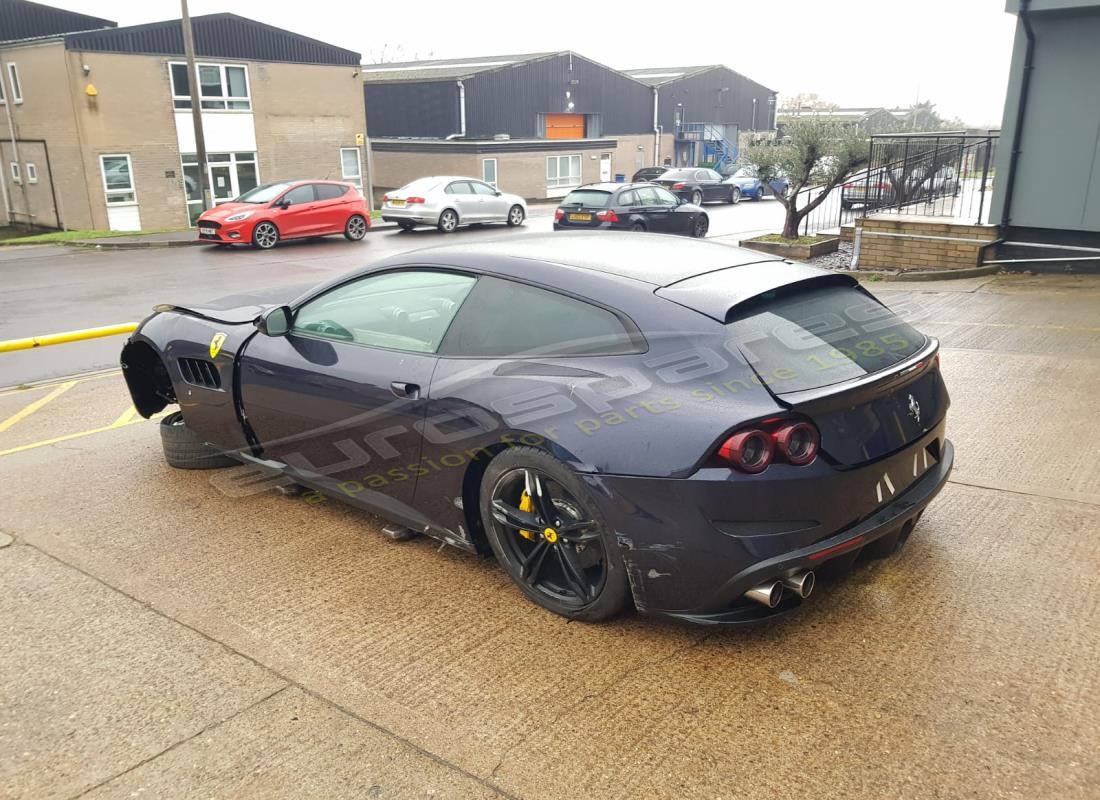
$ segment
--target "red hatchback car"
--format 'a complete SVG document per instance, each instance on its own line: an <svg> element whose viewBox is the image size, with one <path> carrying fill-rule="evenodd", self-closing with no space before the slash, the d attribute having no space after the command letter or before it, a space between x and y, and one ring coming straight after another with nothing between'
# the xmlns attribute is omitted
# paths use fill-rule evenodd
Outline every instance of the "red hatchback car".
<svg viewBox="0 0 1100 800"><path fill-rule="evenodd" d="M203 212L197 220L200 240L221 244L250 243L259 249L269 249L283 239L315 237L342 233L349 240L358 241L363 239L370 226L370 216L364 199L352 184L329 181L286 181L259 186L230 201Z"/></svg>

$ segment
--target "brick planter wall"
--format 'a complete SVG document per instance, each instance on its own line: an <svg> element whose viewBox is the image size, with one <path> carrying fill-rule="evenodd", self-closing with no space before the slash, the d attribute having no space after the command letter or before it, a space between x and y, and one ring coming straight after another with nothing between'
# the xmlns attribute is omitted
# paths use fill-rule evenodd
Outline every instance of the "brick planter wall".
<svg viewBox="0 0 1100 800"><path fill-rule="evenodd" d="M997 226L986 225L956 224L945 218L883 214L855 220L855 225L862 230L858 265L860 269L941 270L961 269L978 266L980 247L998 237Z"/></svg>

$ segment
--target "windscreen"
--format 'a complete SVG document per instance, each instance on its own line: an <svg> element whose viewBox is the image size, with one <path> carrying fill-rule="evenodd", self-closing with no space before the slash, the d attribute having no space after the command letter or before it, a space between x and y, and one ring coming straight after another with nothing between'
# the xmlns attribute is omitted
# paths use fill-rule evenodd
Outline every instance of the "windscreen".
<svg viewBox="0 0 1100 800"><path fill-rule="evenodd" d="M609 192L593 190L576 190L569 193L564 199L561 204L562 207L568 207L573 206L591 208L603 208L608 205L611 195Z"/></svg>
<svg viewBox="0 0 1100 800"><path fill-rule="evenodd" d="M441 182L436 178L420 178L405 185L397 191L405 193L428 192L436 188Z"/></svg>
<svg viewBox="0 0 1100 800"><path fill-rule="evenodd" d="M259 204L270 202L274 200L293 184L285 182L264 185L254 188L240 195L235 202L241 202Z"/></svg>
<svg viewBox="0 0 1100 800"><path fill-rule="evenodd" d="M926 344L926 337L858 287L834 285L773 290L753 298L748 308L737 309L726 325L737 346L764 381L778 394L819 388L885 370L917 353Z"/></svg>

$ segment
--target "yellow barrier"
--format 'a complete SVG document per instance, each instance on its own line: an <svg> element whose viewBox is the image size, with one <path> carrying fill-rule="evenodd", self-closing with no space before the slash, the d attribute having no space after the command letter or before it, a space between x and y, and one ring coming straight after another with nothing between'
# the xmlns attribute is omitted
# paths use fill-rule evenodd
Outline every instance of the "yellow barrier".
<svg viewBox="0 0 1100 800"><path fill-rule="evenodd" d="M124 334L132 332L138 327L138 323L124 323L113 325L26 338L0 341L0 353L80 341L97 338Z"/></svg>

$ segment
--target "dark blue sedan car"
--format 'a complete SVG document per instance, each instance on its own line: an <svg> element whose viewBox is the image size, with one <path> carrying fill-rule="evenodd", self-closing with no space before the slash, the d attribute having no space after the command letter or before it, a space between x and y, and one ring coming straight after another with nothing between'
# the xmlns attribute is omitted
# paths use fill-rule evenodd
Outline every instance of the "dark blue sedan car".
<svg viewBox="0 0 1100 800"><path fill-rule="evenodd" d="M329 495L389 519L394 539L422 533L470 553L493 553L524 596L555 613L586 621L603 620L627 608L704 623L746 623L794 609L812 592L816 573L841 572L859 556L883 556L901 545L950 474L954 450L944 434L948 397L939 369L938 344L894 315L851 278L718 244L651 235L607 232L544 234L427 249L396 256L307 291L283 290L207 303L159 306L130 338L121 356L135 408L145 417L178 403L160 426L165 455L174 467L197 468L239 464L261 476Z"/></svg>

